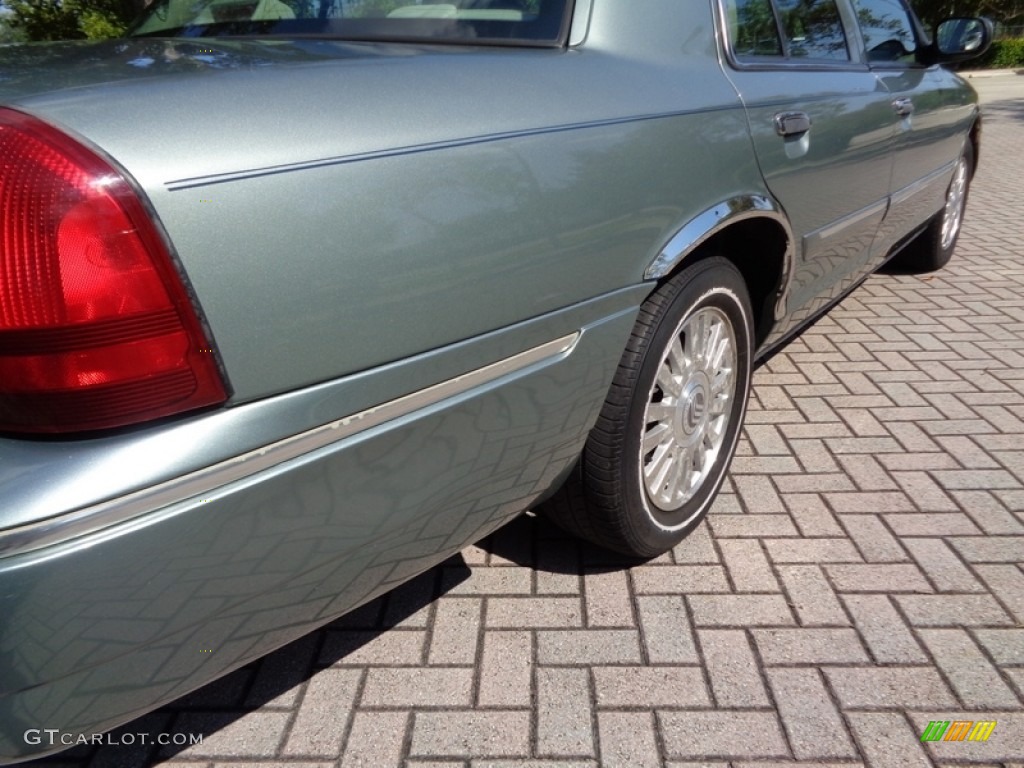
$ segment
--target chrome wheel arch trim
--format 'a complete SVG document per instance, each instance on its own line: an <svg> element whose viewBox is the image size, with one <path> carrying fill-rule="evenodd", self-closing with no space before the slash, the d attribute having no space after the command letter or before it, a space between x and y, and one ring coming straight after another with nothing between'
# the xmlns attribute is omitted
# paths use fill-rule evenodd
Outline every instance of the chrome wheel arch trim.
<svg viewBox="0 0 1024 768"><path fill-rule="evenodd" d="M781 319L785 312L785 300L793 273L794 239L792 228L781 206L770 197L758 193L733 197L705 210L690 220L672 236L644 271L644 280L659 280L669 275L705 242L737 223L755 219L767 219L779 225L785 233L786 247L783 259L783 273L780 277L778 294L775 307L775 320Z"/></svg>
<svg viewBox="0 0 1024 768"><path fill-rule="evenodd" d="M521 374L536 366L543 366L563 360L572 353L583 333L577 331L417 391L282 439L193 472L147 488L51 518L0 531L0 560L70 542L133 521L179 511L179 505L205 501L219 495L226 486L245 481L255 475L373 428L430 408L512 375Z"/></svg>

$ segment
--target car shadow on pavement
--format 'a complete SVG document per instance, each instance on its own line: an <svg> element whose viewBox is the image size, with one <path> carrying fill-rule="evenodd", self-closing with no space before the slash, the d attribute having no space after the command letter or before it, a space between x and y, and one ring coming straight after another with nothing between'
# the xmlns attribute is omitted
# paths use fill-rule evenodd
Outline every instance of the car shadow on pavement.
<svg viewBox="0 0 1024 768"><path fill-rule="evenodd" d="M626 556L579 539L561 530L541 513L530 512L516 518L490 536L480 541L476 547L489 554L488 565L499 565L504 562L530 568L542 573L585 576L591 574L625 570L644 563L642 559Z"/></svg>
<svg viewBox="0 0 1024 768"><path fill-rule="evenodd" d="M381 637L391 631L426 629L437 601L471 580L473 567L500 568L504 566L530 568L539 580L543 574L577 580L577 590L583 576L628 569L643 562L578 540L549 522L542 514L525 513L472 546L409 581L271 653L107 734L102 746L81 746L26 764L60 768L141 768L172 759L231 759L232 743L238 742L242 752L251 753L251 746L243 743L254 736L227 731L235 722L256 712L265 712L270 717L285 717L299 708L307 681L327 668L359 667L375 663L368 652ZM201 747L158 745L158 737L179 735L202 739Z"/></svg>
<svg viewBox="0 0 1024 768"><path fill-rule="evenodd" d="M989 102L983 105L982 110L983 118L995 119L995 118L1015 120L1024 122L1024 103L1020 100L1004 100Z"/></svg>
<svg viewBox="0 0 1024 768"><path fill-rule="evenodd" d="M457 554L422 574L321 627L168 704L102 736L102 745L79 746L23 765L51 768L142 768L173 759L231 759L232 743L245 742L246 734L219 734L240 719L262 710L280 717L297 709L306 683L323 670L338 666L361 666L360 652L394 628L425 624L430 607L441 597L470 578L471 571L462 555ZM198 749L190 750L188 744L160 746L159 739L180 735L202 741ZM206 750L215 740L219 743L210 753Z"/></svg>

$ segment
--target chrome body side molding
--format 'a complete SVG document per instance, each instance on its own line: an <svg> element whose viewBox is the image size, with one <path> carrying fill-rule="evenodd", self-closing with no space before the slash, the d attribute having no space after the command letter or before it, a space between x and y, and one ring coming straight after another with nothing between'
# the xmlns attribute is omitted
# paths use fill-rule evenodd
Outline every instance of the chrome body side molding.
<svg viewBox="0 0 1024 768"><path fill-rule="evenodd" d="M539 364L554 362L570 354L581 336L581 332L575 332L434 385L286 438L194 472L145 489L42 521L0 531L0 557L8 557L37 550L89 535L184 502L216 494L222 488L370 429L418 412Z"/></svg>
<svg viewBox="0 0 1024 768"><path fill-rule="evenodd" d="M935 195L935 190L939 190L940 194L944 192L955 165L955 161L944 165L935 171L900 189L893 192L891 196L892 205L902 205L917 196L930 191Z"/></svg>

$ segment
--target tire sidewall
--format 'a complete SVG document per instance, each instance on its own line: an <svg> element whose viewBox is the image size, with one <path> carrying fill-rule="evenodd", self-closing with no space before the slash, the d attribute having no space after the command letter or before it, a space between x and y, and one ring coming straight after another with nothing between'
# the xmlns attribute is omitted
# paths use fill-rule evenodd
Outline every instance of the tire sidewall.
<svg viewBox="0 0 1024 768"><path fill-rule="evenodd" d="M942 232L945 216L945 207L936 221L934 237L935 241L934 247L936 255L935 259L938 266L943 266L949 262L956 248L963 226L970 190L973 171L973 145L968 141L954 168L954 176L947 191L947 199L955 179L956 173L961 163L965 164L966 177L964 191L960 206L958 227L947 249L942 247Z"/></svg>
<svg viewBox="0 0 1024 768"><path fill-rule="evenodd" d="M928 222L925 228L901 250L894 254L883 270L892 273L923 274L941 269L949 263L962 233L971 189L971 184L976 168L976 161L973 143L968 139L956 163L966 162L967 183L963 199L960 225L948 248L942 248L942 231L945 214L945 206L953 180L947 186L943 200L943 207Z"/></svg>
<svg viewBox="0 0 1024 768"><path fill-rule="evenodd" d="M716 258L701 262L682 273L666 286L675 290L675 295L666 306L642 354L642 362L629 408L628 427L623 446L626 471L623 478L627 513L632 520L634 530L656 550L671 546L700 522L710 506L723 482L742 428L750 386L752 362L752 315L745 285L738 271L727 260ZM715 307L725 314L731 324L737 347L736 384L723 443L709 474L694 496L673 513L660 510L649 497L643 478L643 464L640 453L647 406L653 391L658 370L668 347L690 317L706 307Z"/></svg>

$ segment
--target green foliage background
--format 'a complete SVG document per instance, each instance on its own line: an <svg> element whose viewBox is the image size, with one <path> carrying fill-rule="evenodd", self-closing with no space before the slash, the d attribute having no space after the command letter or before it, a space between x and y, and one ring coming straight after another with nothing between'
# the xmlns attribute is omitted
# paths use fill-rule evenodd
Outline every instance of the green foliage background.
<svg viewBox="0 0 1024 768"><path fill-rule="evenodd" d="M984 66L1000 69L1007 68L1024 68L1024 38L1009 38L1011 39L996 40L981 62Z"/></svg>
<svg viewBox="0 0 1024 768"><path fill-rule="evenodd" d="M10 14L4 17L10 36L31 41L75 39L100 39L117 37L123 34L129 23L142 9L142 3L138 0L4 0Z"/></svg>
<svg viewBox="0 0 1024 768"><path fill-rule="evenodd" d="M1024 0L911 0L911 4L928 29L932 29L941 19L957 16L986 16L994 21L1009 25L1024 24Z"/></svg>

